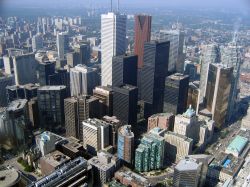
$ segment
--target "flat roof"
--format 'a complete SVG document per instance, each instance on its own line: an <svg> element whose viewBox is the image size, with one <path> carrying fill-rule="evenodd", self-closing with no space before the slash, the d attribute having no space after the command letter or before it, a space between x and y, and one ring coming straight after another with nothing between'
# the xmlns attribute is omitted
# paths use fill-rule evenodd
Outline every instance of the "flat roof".
<svg viewBox="0 0 250 187"><path fill-rule="evenodd" d="M193 159L182 159L182 161L181 159L177 165L176 165L175 169L180 170L178 171L182 171L183 169L183 171L192 170L197 170L199 166L199 164L197 164L197 162Z"/></svg>
<svg viewBox="0 0 250 187"><path fill-rule="evenodd" d="M235 152L239 154L241 153L248 142L248 139L244 137L237 135L234 139L229 145L226 149L227 150L233 152Z"/></svg>
<svg viewBox="0 0 250 187"><path fill-rule="evenodd" d="M65 86L59 85L61 86L43 86L37 89L40 90L45 90L43 91L50 90L61 90L66 88L66 86Z"/></svg>
<svg viewBox="0 0 250 187"><path fill-rule="evenodd" d="M0 186L2 187L6 187L13 186L17 183L18 183L20 179L20 174L16 171L18 170L12 169L2 169L4 170L0 170Z"/></svg>
<svg viewBox="0 0 250 187"><path fill-rule="evenodd" d="M15 111L21 109L23 109L27 103L28 101L25 99L17 99L19 100L15 100L11 102L8 106L7 111Z"/></svg>

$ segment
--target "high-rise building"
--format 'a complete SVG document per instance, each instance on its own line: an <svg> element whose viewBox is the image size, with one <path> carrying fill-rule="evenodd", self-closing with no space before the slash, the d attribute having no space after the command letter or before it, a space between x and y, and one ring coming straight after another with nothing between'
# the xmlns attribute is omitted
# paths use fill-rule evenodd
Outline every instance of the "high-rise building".
<svg viewBox="0 0 250 187"><path fill-rule="evenodd" d="M74 67L79 64L81 64L80 58L80 54L76 52L70 52L72 53L67 53L67 65L71 66L69 67Z"/></svg>
<svg viewBox="0 0 250 187"><path fill-rule="evenodd" d="M178 72L183 73L184 69L184 61L183 56L184 36L184 32L183 32L179 30L161 30L160 33L159 39L163 41L170 41L169 60L168 66L168 70L169 72L173 72L177 71Z"/></svg>
<svg viewBox="0 0 250 187"><path fill-rule="evenodd" d="M181 159L190 154L191 154L193 145L193 140L185 136L169 131L165 133L166 149L166 158L170 160L170 161L177 162Z"/></svg>
<svg viewBox="0 0 250 187"><path fill-rule="evenodd" d="M9 86L10 86L14 84L14 77L13 75L9 75L3 76L5 75L1 76L0 74L0 107L6 107L8 102L6 92L6 87Z"/></svg>
<svg viewBox="0 0 250 187"><path fill-rule="evenodd" d="M66 87L64 86L43 86L38 89L37 97L38 99L39 114L40 124L43 128L52 130L56 130L59 127L64 127L64 100L66 97Z"/></svg>
<svg viewBox="0 0 250 187"><path fill-rule="evenodd" d="M57 43L58 57L60 60L64 59L64 56L67 51L68 51L69 47L69 37L67 33L61 32L63 33L58 33L57 36Z"/></svg>
<svg viewBox="0 0 250 187"><path fill-rule="evenodd" d="M134 157L134 134L131 130L131 126L129 125L125 125L121 127L118 132L118 147L117 151L118 157L126 163L133 165Z"/></svg>
<svg viewBox="0 0 250 187"><path fill-rule="evenodd" d="M33 83L33 84L37 82L36 71L37 66L37 62L35 59L35 55L31 53L32 54L27 54L13 57L13 65L14 69L15 81L16 85L22 85L26 84Z"/></svg>
<svg viewBox="0 0 250 187"><path fill-rule="evenodd" d="M137 56L133 55L119 55L121 56L117 56L113 57L112 66L112 86L119 86L123 84L129 84L135 86L137 86Z"/></svg>
<svg viewBox="0 0 250 187"><path fill-rule="evenodd" d="M83 136L82 121L83 121L89 118L89 103L86 97L82 96L84 97L77 97L79 98L74 97L65 99L64 102L65 118L65 122L66 136L68 137L72 136L82 140Z"/></svg>
<svg viewBox="0 0 250 187"><path fill-rule="evenodd" d="M84 42L86 43L81 43L74 46L74 47L75 52L77 52L79 56L79 62L80 64L84 64L86 65L90 63L91 53L90 43L88 42Z"/></svg>
<svg viewBox="0 0 250 187"><path fill-rule="evenodd" d="M88 160L88 163L92 166L94 175L94 186L104 186L104 184L108 182L114 177L114 173L120 168L120 159L113 155L103 151L101 151L97 153L97 156L92 158L93 159Z"/></svg>
<svg viewBox="0 0 250 187"><path fill-rule="evenodd" d="M150 42L151 38L151 28L152 16L146 15L136 15L135 18L135 43L134 52L138 57L138 68L142 68L144 63L144 43L146 42Z"/></svg>
<svg viewBox="0 0 250 187"><path fill-rule="evenodd" d="M205 155L190 155L183 159L178 162L174 169L174 181L173 179L174 186L179 187L185 186L200 187L204 186L206 180L206 176L208 169L209 156Z"/></svg>
<svg viewBox="0 0 250 187"><path fill-rule="evenodd" d="M156 127L158 127L162 129L172 130L174 126L175 116L173 114L169 113L158 113L160 114L155 114L149 117L148 120L148 130L147 130L148 132L152 129Z"/></svg>
<svg viewBox="0 0 250 187"><path fill-rule="evenodd" d="M102 104L104 109L103 110L105 115L112 116L113 116L113 89L111 87L105 86L100 86L96 87L93 91L94 98L95 97L99 99L99 100Z"/></svg>
<svg viewBox="0 0 250 187"><path fill-rule="evenodd" d="M229 101L228 110L227 120L231 120L234 115L233 114L236 110L237 112L237 103L239 99L238 97L239 91L239 82L240 70L242 62L241 49L238 45L237 47L237 43L231 43L227 46L221 47L221 63L229 67L233 67L234 68L233 73L233 77L231 83L231 88Z"/></svg>
<svg viewBox="0 0 250 187"><path fill-rule="evenodd" d="M228 112L228 108L230 96L231 86L231 81L233 77L233 67L228 67L221 64L210 64L209 67L207 86L206 91L206 95L204 100L206 109L212 114L212 118L215 122L216 123L216 127L219 128L223 125L225 124L225 122Z"/></svg>
<svg viewBox="0 0 250 187"><path fill-rule="evenodd" d="M70 73L71 89L71 96L77 96L75 97L82 95L90 95L93 93L93 89L99 84L99 77L96 69L92 68L79 64L73 68L70 69Z"/></svg>
<svg viewBox="0 0 250 187"><path fill-rule="evenodd" d="M40 124L39 123L39 116L38 103L37 98L32 98L28 103L29 119L31 123L31 125L34 129L38 128Z"/></svg>
<svg viewBox="0 0 250 187"><path fill-rule="evenodd" d="M126 124L135 125L137 122L137 109L138 95L138 91L137 87L129 85L122 85L118 87L113 87L114 94L113 97L113 115L117 117L122 123Z"/></svg>
<svg viewBox="0 0 250 187"><path fill-rule="evenodd" d="M55 74L55 62L45 61L47 62L42 62L38 63L38 81L41 87L42 86L49 85L49 76Z"/></svg>
<svg viewBox="0 0 250 187"><path fill-rule="evenodd" d="M84 148L91 154L96 156L97 152L104 149L108 146L109 146L109 124L106 122L101 120L95 119L87 119L82 122L83 126L83 144Z"/></svg>
<svg viewBox="0 0 250 187"><path fill-rule="evenodd" d="M165 142L164 138L160 136L153 133L150 133L145 135L142 139L140 144L136 150L135 153L135 169L139 172L154 170L160 169L163 167L163 163L165 150ZM161 130L158 128L156 128L151 130L152 131L157 130Z"/></svg>
<svg viewBox="0 0 250 187"><path fill-rule="evenodd" d="M146 110L146 116L150 116L155 113L159 113L163 112L164 95L165 81L166 76L168 71L168 55L170 44L169 42L161 42L153 41L144 44L144 65L142 69L142 74L141 76L143 81L141 83L141 99L149 106Z"/></svg>
<svg viewBox="0 0 250 187"><path fill-rule="evenodd" d="M176 115L176 114L180 114L184 113L187 107L188 90L189 86L189 76L178 73L177 73L167 77L165 84L166 85L165 89L164 98L164 112L172 113Z"/></svg>
<svg viewBox="0 0 250 187"><path fill-rule="evenodd" d="M187 106L190 106L191 105L194 109L196 112L196 114L198 114L200 101L200 90L198 86L199 85L197 85L192 82L190 82L189 85L188 91Z"/></svg>
<svg viewBox="0 0 250 187"><path fill-rule="evenodd" d="M36 51L43 48L43 39L41 35L36 35L32 37L32 48L33 52L37 52Z"/></svg>
<svg viewBox="0 0 250 187"><path fill-rule="evenodd" d="M207 45L203 46L202 51L201 63L200 82L200 87L199 85L200 91L200 102L203 102L203 100L206 94L207 82L208 73L209 69L209 65L212 63L220 63L220 49L218 45L214 44L209 44L211 45Z"/></svg>
<svg viewBox="0 0 250 187"><path fill-rule="evenodd" d="M126 48L126 23L127 19L126 15L122 15L118 13L109 12L108 14L103 14L101 17L101 37L102 61L101 65L102 65L101 71L102 69L102 86L112 85L112 60L113 56L116 56L125 54Z"/></svg>

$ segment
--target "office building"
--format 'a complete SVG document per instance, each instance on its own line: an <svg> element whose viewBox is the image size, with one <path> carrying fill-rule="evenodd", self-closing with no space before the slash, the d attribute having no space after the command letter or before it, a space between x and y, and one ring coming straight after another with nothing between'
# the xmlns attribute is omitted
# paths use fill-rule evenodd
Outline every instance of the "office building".
<svg viewBox="0 0 250 187"><path fill-rule="evenodd" d="M102 69L101 75L102 73L102 86L112 85L112 58L115 56L121 55L125 54L126 50L126 23L127 19L126 15L122 15L118 13L109 12L108 14L103 14L101 17L101 40L102 58L101 56L102 61L101 66L102 66L101 71Z"/></svg>
<svg viewBox="0 0 250 187"><path fill-rule="evenodd" d="M80 58L80 54L76 52L70 52L72 53L67 53L67 65L71 66L69 67L74 67L79 64L81 64Z"/></svg>
<svg viewBox="0 0 250 187"><path fill-rule="evenodd" d="M33 36L32 39L32 51L34 52L38 51L38 50L43 48L43 40L42 35L38 35L40 34Z"/></svg>
<svg viewBox="0 0 250 187"><path fill-rule="evenodd" d="M138 57L138 68L142 68L144 63L144 43L146 42L150 42L151 38L151 30L152 16L146 15L136 15L135 18L135 43L134 52Z"/></svg>
<svg viewBox="0 0 250 187"><path fill-rule="evenodd" d="M186 112L181 115L180 114L175 116L174 132L176 133L187 137L193 139L194 144L198 143L199 139L199 126L198 121L195 110L194 111L191 105L187 110Z"/></svg>
<svg viewBox="0 0 250 187"><path fill-rule="evenodd" d="M83 126L83 145L84 147L90 154L95 155L96 155L99 150L102 150L108 146L109 146L109 124L101 120L95 119L87 119L82 122Z"/></svg>
<svg viewBox="0 0 250 187"><path fill-rule="evenodd" d="M58 56L59 60L63 60L64 59L64 55L65 55L69 48L69 37L67 33L65 33L61 32L63 33L58 33L57 36L57 46Z"/></svg>
<svg viewBox="0 0 250 187"><path fill-rule="evenodd" d="M188 91L187 106L190 106L191 105L194 109L196 112L196 114L198 114L200 101L200 90L198 86L192 82L190 82L189 85Z"/></svg>
<svg viewBox="0 0 250 187"><path fill-rule="evenodd" d="M134 134L131 130L131 126L129 125L125 125L120 128L118 132L118 149L117 151L118 157L126 163L133 165L134 157Z"/></svg>
<svg viewBox="0 0 250 187"><path fill-rule="evenodd" d="M33 98L37 97L37 91L39 86L37 85L31 84L28 84L24 85L19 85L7 86L6 89L7 99L8 103L17 99L27 99L28 101L32 99Z"/></svg>
<svg viewBox="0 0 250 187"><path fill-rule="evenodd" d="M139 172L148 172L148 171L161 169L163 167L163 163L165 150L165 142L164 138L160 136L153 133L147 133L142 139L140 144L136 150L135 153L135 169ZM156 129L151 129L154 130L161 130L158 128L154 128Z"/></svg>
<svg viewBox="0 0 250 187"><path fill-rule="evenodd" d="M16 85L22 85L26 84L33 83L33 84L37 82L36 71L37 66L37 62L35 59L35 55L31 53L32 54L27 54L13 57L13 62L15 81Z"/></svg>
<svg viewBox="0 0 250 187"><path fill-rule="evenodd" d="M113 116L113 91L112 87L106 86L100 86L96 87L93 91L93 96L99 99L99 102L102 103L103 107L104 115Z"/></svg>
<svg viewBox="0 0 250 187"><path fill-rule="evenodd" d="M183 159L178 162L174 169L174 181L173 179L174 186L179 187L183 186L202 187L205 185L207 170L208 172L208 164L209 156L205 155L190 155Z"/></svg>
<svg viewBox="0 0 250 187"><path fill-rule="evenodd" d="M148 120L148 126L147 130L148 132L152 129L156 127L158 127L162 129L172 130L174 126L175 116L173 114L169 113L158 113L160 114L155 114L149 117Z"/></svg>
<svg viewBox="0 0 250 187"><path fill-rule="evenodd" d="M91 53L90 43L88 42L84 42L86 43L81 43L74 46L74 51L78 53L79 57L79 64L84 64L86 65L90 63ZM74 67L73 65L72 67Z"/></svg>
<svg viewBox="0 0 250 187"><path fill-rule="evenodd" d="M37 128L40 126L39 121L39 116L38 103L37 98L33 98L29 101L28 102L28 108L29 118L32 128L36 129Z"/></svg>
<svg viewBox="0 0 250 187"><path fill-rule="evenodd" d="M68 98L64 100L65 119L65 123L66 135L68 137L72 136L82 140L83 136L82 135L83 131L82 126L82 121L83 121L89 118L89 103L87 97L83 96L78 98L74 97Z"/></svg>
<svg viewBox="0 0 250 187"><path fill-rule="evenodd" d="M4 76L6 75L1 76L0 74L0 107L6 107L8 103L6 91L6 87L9 86L13 85L15 81L14 78L14 76L12 75L8 75Z"/></svg>
<svg viewBox="0 0 250 187"><path fill-rule="evenodd" d="M71 95L76 97L82 95L92 95L93 91L94 88L99 85L99 77L96 69L87 67L88 66L80 65L80 64L70 69L70 75Z"/></svg>
<svg viewBox="0 0 250 187"><path fill-rule="evenodd" d="M51 130L55 130L59 127L64 127L64 100L66 97L66 87L64 86L43 86L38 89L37 97L38 101L39 113L40 124L43 128Z"/></svg>
<svg viewBox="0 0 250 187"><path fill-rule="evenodd" d="M98 152L96 157L91 158L93 159L88 160L88 164L89 164L92 166L94 175L94 186L102 186L106 183L110 181L114 176L114 174L120 167L120 159L106 152L100 151L102 152Z"/></svg>
<svg viewBox="0 0 250 187"><path fill-rule="evenodd" d="M228 121L232 120L234 112L238 110L237 106L237 102L239 102L239 92L240 92L239 88L239 84L240 70L242 62L242 57L241 50L243 49L238 46L237 47L237 43L229 43L228 46L221 47L221 63L229 67L233 67L233 75L231 83L230 98L229 97L228 112L227 119Z"/></svg>
<svg viewBox="0 0 250 187"><path fill-rule="evenodd" d="M113 87L113 93L114 91L113 100L113 115L117 117L123 124L127 124L134 125L137 123L137 111L138 93L138 88L130 85L122 85L118 87Z"/></svg>
<svg viewBox="0 0 250 187"><path fill-rule="evenodd" d="M29 125L28 120L27 100L16 100L8 104L7 108L3 109L0 116L0 126L1 144L7 145L7 147L11 150L12 148L14 152L19 151L21 151L25 149L27 145L28 125Z"/></svg>
<svg viewBox="0 0 250 187"><path fill-rule="evenodd" d="M58 168L62 166L70 160L70 158L59 151L55 150L56 151L50 152L51 153L45 155L41 157L39 161L40 165L41 172L43 176L44 176L48 175L52 173Z"/></svg>
<svg viewBox="0 0 250 187"><path fill-rule="evenodd" d="M10 56L3 56L4 68L5 73L9 75L14 73L13 64L13 58Z"/></svg>
<svg viewBox="0 0 250 187"><path fill-rule="evenodd" d="M38 63L38 81L41 87L42 86L49 85L49 77L54 74L55 74L55 62L45 61L47 62L42 62Z"/></svg>
<svg viewBox="0 0 250 187"><path fill-rule="evenodd" d="M193 145L193 140L185 136L169 131L165 133L166 149L166 158L171 161L173 162L177 162L181 159L190 154L191 154Z"/></svg>
<svg viewBox="0 0 250 187"><path fill-rule="evenodd" d="M225 122L228 112L228 108L230 95L231 86L231 82L233 75L233 67L227 67L220 64L210 64L209 68L207 86L206 91L206 95L204 100L206 108L212 115L212 119L215 121L217 129L218 128L219 128L226 123Z"/></svg>
<svg viewBox="0 0 250 187"><path fill-rule="evenodd" d="M65 187L77 185L75 186L89 186L91 187L93 185L92 176L91 170L92 170L91 166L89 166L87 162L84 158L80 157L77 158L57 168L55 171L48 175L29 185L27 186L29 187L33 187L52 186Z"/></svg>
<svg viewBox="0 0 250 187"><path fill-rule="evenodd" d="M112 86L119 86L123 84L129 84L135 86L137 86L137 61L138 57L134 55L119 55L121 56L117 56L113 57L112 66Z"/></svg>
<svg viewBox="0 0 250 187"><path fill-rule="evenodd" d="M200 91L200 102L203 102L203 100L206 94L207 82L208 77L209 67L211 63L220 63L220 58L221 60L220 53L220 49L218 45L214 44L209 44L211 45L206 45L202 47L201 67L201 69L200 76L201 74L200 81L200 87L199 85Z"/></svg>
<svg viewBox="0 0 250 187"><path fill-rule="evenodd" d="M160 33L159 39L162 41L170 41L169 60L168 66L168 70L169 72L173 72L177 71L178 72L183 73L184 69L184 63L185 57L183 60L183 56L184 36L184 32L179 30L161 30Z"/></svg>
<svg viewBox="0 0 250 187"><path fill-rule="evenodd" d="M126 186L139 187L150 187L151 185L148 179L128 169L124 167L125 168L122 168L115 173L115 177L116 181L120 181L118 182Z"/></svg>
<svg viewBox="0 0 250 187"><path fill-rule="evenodd" d="M43 156L44 156L50 153L51 152L55 151L56 148L55 147L56 142L60 139L60 136L48 131L46 131L36 136L36 144L42 155Z"/></svg>
<svg viewBox="0 0 250 187"><path fill-rule="evenodd" d="M170 44L169 42L161 42L153 41L144 44L144 65L142 69L142 73L141 92L141 100L143 100L146 104L145 108L146 112L145 116L148 117L156 113L162 113L163 111L164 93L165 84L165 80L168 70L168 55Z"/></svg>
<svg viewBox="0 0 250 187"><path fill-rule="evenodd" d="M176 114L180 114L184 113L187 108L188 89L189 87L189 78L187 75L179 74L181 73L177 73L167 77L165 84L164 103L164 112L172 113L176 115Z"/></svg>

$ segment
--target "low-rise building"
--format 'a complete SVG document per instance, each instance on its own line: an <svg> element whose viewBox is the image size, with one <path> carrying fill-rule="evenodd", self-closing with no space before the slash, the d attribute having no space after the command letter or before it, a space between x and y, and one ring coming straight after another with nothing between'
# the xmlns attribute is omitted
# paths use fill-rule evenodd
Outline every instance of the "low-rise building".
<svg viewBox="0 0 250 187"><path fill-rule="evenodd" d="M158 113L160 114L155 114L148 118L148 132L152 129L156 127L158 127L162 129L172 130L174 126L174 122L175 116L173 114L169 113Z"/></svg>

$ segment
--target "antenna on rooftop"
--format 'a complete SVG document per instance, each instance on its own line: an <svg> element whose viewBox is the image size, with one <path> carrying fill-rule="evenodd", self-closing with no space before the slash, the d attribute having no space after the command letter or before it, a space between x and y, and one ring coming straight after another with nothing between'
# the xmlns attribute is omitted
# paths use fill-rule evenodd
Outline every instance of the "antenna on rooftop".
<svg viewBox="0 0 250 187"><path fill-rule="evenodd" d="M113 10L113 1L111 0L111 13Z"/></svg>
<svg viewBox="0 0 250 187"><path fill-rule="evenodd" d="M120 5L120 1L118 0L117 1L117 12L119 12Z"/></svg>

